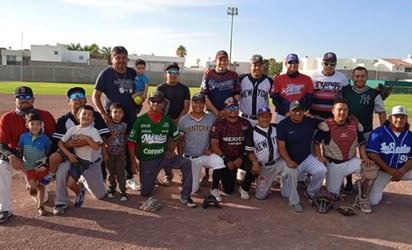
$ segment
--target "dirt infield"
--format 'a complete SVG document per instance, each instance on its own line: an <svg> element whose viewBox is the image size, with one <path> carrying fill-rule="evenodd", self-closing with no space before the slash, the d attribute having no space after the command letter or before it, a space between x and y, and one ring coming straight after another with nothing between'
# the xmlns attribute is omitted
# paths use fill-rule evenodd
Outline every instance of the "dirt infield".
<svg viewBox="0 0 412 250"><path fill-rule="evenodd" d="M194 209L186 208L179 200L180 187L179 172L175 170L175 178L172 187L155 187L154 196L164 204L162 209L155 213L144 212L137 209L144 200L138 192L128 190L129 200L121 203L118 196L114 199L95 200L88 194L82 208L74 208L72 202L64 216L51 216L54 196L54 183L50 185L49 198L46 208L50 215L41 217L37 214L34 203L25 189L25 183L22 174L14 174L12 187L14 211L14 217L7 223L0 225L0 249L7 249L177 249L346 249L412 249L410 214L412 205L412 182L391 183L386 190L382 204L374 208L371 215L362 214L358 209L355 216L345 217L339 214L335 209L324 215L317 213L302 196L302 203L305 209L304 213L298 214L291 211L286 200L280 197L279 190L275 187L267 200L261 201L252 197L250 201L241 201L238 193L228 196L223 196L222 209L212 208L204 209L199 206ZM66 112L68 108L66 98L49 96L36 96L35 107L48 109L57 117ZM14 108L11 95L0 95L0 114ZM206 187L201 187L199 194L194 195L194 200L200 205L203 198L210 190ZM344 201L335 203L335 207L342 205L351 205L354 199L354 195L348 195ZM70 193L71 202L75 196Z"/></svg>

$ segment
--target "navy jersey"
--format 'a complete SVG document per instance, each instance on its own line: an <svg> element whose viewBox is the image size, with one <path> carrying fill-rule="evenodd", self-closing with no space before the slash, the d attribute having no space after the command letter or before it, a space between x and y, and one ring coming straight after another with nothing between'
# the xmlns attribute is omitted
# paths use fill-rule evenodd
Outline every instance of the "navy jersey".
<svg viewBox="0 0 412 250"><path fill-rule="evenodd" d="M397 136L388 125L384 125L375 129L370 135L367 145L366 151L369 152L378 154L383 160L386 163L392 168L398 169L402 167L407 161L412 159L412 135L411 131L407 130L404 131Z"/></svg>

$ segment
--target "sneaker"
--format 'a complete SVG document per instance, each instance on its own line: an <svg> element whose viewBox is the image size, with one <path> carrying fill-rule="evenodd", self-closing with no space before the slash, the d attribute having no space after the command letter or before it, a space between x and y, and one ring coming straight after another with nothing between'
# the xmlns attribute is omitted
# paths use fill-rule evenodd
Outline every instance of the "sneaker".
<svg viewBox="0 0 412 250"><path fill-rule="evenodd" d="M3 211L1 212L0 213L0 223L4 223L8 221L10 217L12 217L13 214L9 211Z"/></svg>
<svg viewBox="0 0 412 250"><path fill-rule="evenodd" d="M84 189L81 189L79 194L76 195L75 200L74 206L77 207L81 207L84 201L84 199L86 192Z"/></svg>
<svg viewBox="0 0 412 250"><path fill-rule="evenodd" d="M241 186L239 186L239 191L241 199L242 200L249 200L250 198L250 197L247 191L243 190Z"/></svg>
<svg viewBox="0 0 412 250"><path fill-rule="evenodd" d="M216 200L220 202L222 201L222 197L220 196L219 191L218 189L212 189L211 191L211 195L213 195L216 199Z"/></svg>
<svg viewBox="0 0 412 250"><path fill-rule="evenodd" d="M162 205L158 200L151 197L149 198L138 208L144 211L152 212L159 211L157 210L161 209Z"/></svg>
<svg viewBox="0 0 412 250"><path fill-rule="evenodd" d="M169 175L165 175L164 177L163 184L165 186L170 186L172 184L173 176L174 178L173 174Z"/></svg>
<svg viewBox="0 0 412 250"><path fill-rule="evenodd" d="M56 179L56 175L52 173L49 173L48 175L43 178L40 182L40 184L44 186L48 185L53 181Z"/></svg>
<svg viewBox="0 0 412 250"><path fill-rule="evenodd" d="M289 206L295 211L293 212L302 213L304 210L302 205L298 203L298 204L293 205L289 204Z"/></svg>
<svg viewBox="0 0 412 250"><path fill-rule="evenodd" d="M110 199L114 198L115 191L108 191L107 194L107 198L111 198Z"/></svg>
<svg viewBox="0 0 412 250"><path fill-rule="evenodd" d="M361 196L358 194L355 199L355 203L353 205L354 207L358 207L363 213L367 213L368 214L372 212L372 210L368 199L362 198L358 198Z"/></svg>
<svg viewBox="0 0 412 250"><path fill-rule="evenodd" d="M140 185L132 178L127 180L126 181L126 187L131 189L135 191L139 191L140 189Z"/></svg>
<svg viewBox="0 0 412 250"><path fill-rule="evenodd" d="M120 201L127 201L128 199L126 193L121 193L121 196Z"/></svg>
<svg viewBox="0 0 412 250"><path fill-rule="evenodd" d="M38 212L40 216L44 216L47 215L47 212L44 206L40 206L39 208L38 206Z"/></svg>
<svg viewBox="0 0 412 250"><path fill-rule="evenodd" d="M53 214L55 215L59 215L59 216L64 214L65 210L67 207L67 205L55 205L53 209Z"/></svg>
<svg viewBox="0 0 412 250"><path fill-rule="evenodd" d="M197 207L197 204L195 203L194 202L191 198L192 197L184 198L182 196L181 201L182 203L186 205L186 206L190 208L194 208Z"/></svg>
<svg viewBox="0 0 412 250"><path fill-rule="evenodd" d="M305 198L307 198L309 204L313 204L313 196L311 196L306 190L304 193Z"/></svg>

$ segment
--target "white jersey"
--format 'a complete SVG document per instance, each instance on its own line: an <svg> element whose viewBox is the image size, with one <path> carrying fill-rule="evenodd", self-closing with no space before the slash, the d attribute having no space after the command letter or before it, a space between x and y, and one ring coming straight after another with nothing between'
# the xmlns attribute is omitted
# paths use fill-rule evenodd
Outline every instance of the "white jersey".
<svg viewBox="0 0 412 250"><path fill-rule="evenodd" d="M270 93L272 86L273 81L269 76L264 75L259 79L254 79L250 74L242 75L239 79L241 89L240 96L241 96L240 103L240 111L244 117L249 118L254 118L255 121L257 117L257 112L259 108L269 107L268 97Z"/></svg>

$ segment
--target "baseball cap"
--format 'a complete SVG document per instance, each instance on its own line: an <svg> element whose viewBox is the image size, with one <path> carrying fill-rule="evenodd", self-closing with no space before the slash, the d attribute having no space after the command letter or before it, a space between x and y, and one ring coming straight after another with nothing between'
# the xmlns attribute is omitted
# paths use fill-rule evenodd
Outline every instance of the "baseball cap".
<svg viewBox="0 0 412 250"><path fill-rule="evenodd" d="M402 106L394 106L391 111L391 115L407 115L407 111L406 107Z"/></svg>
<svg viewBox="0 0 412 250"><path fill-rule="evenodd" d="M236 99L232 97L230 97L226 99L224 103L225 104L225 108L231 106L238 105L238 103Z"/></svg>
<svg viewBox="0 0 412 250"><path fill-rule="evenodd" d="M336 54L333 52L326 52L323 57L323 61L332 61L336 62L337 60Z"/></svg>
<svg viewBox="0 0 412 250"><path fill-rule="evenodd" d="M150 99L159 99L163 100L164 99L164 95L163 92L159 91L155 91L150 94Z"/></svg>
<svg viewBox="0 0 412 250"><path fill-rule="evenodd" d="M165 70L168 70L173 68L174 69L180 70L180 69L177 63L175 62L171 63L170 63L166 66Z"/></svg>
<svg viewBox="0 0 412 250"><path fill-rule="evenodd" d="M197 93L192 96L192 101L205 101L205 95L202 93Z"/></svg>
<svg viewBox="0 0 412 250"><path fill-rule="evenodd" d="M26 86L20 86L15 89L15 96L22 96L20 95L28 96L32 96L33 98L33 92L31 88Z"/></svg>
<svg viewBox="0 0 412 250"><path fill-rule="evenodd" d="M82 93L83 95L87 94L85 93L85 89L81 87L74 87L70 88L67 92L67 97L71 98L70 97L71 95L75 93Z"/></svg>
<svg viewBox="0 0 412 250"><path fill-rule="evenodd" d="M262 114L269 113L271 114L271 110L270 107L262 107L264 108L259 108L258 111L257 115L258 113L258 115Z"/></svg>
<svg viewBox="0 0 412 250"><path fill-rule="evenodd" d="M294 100L296 101L292 101L290 104L290 106L289 111L293 111L294 109L299 108L304 109L304 108L298 100Z"/></svg>
<svg viewBox="0 0 412 250"><path fill-rule="evenodd" d="M217 59L220 58L224 57L228 58L228 53L224 50L219 50L216 54L215 58Z"/></svg>
<svg viewBox="0 0 412 250"><path fill-rule="evenodd" d="M259 55L256 55L252 56L252 57L250 61L251 64L258 63L263 63L263 57Z"/></svg>
<svg viewBox="0 0 412 250"><path fill-rule="evenodd" d="M297 54L291 53L292 54L288 54L286 58L286 61L287 63L292 62L299 62L299 59Z"/></svg>

